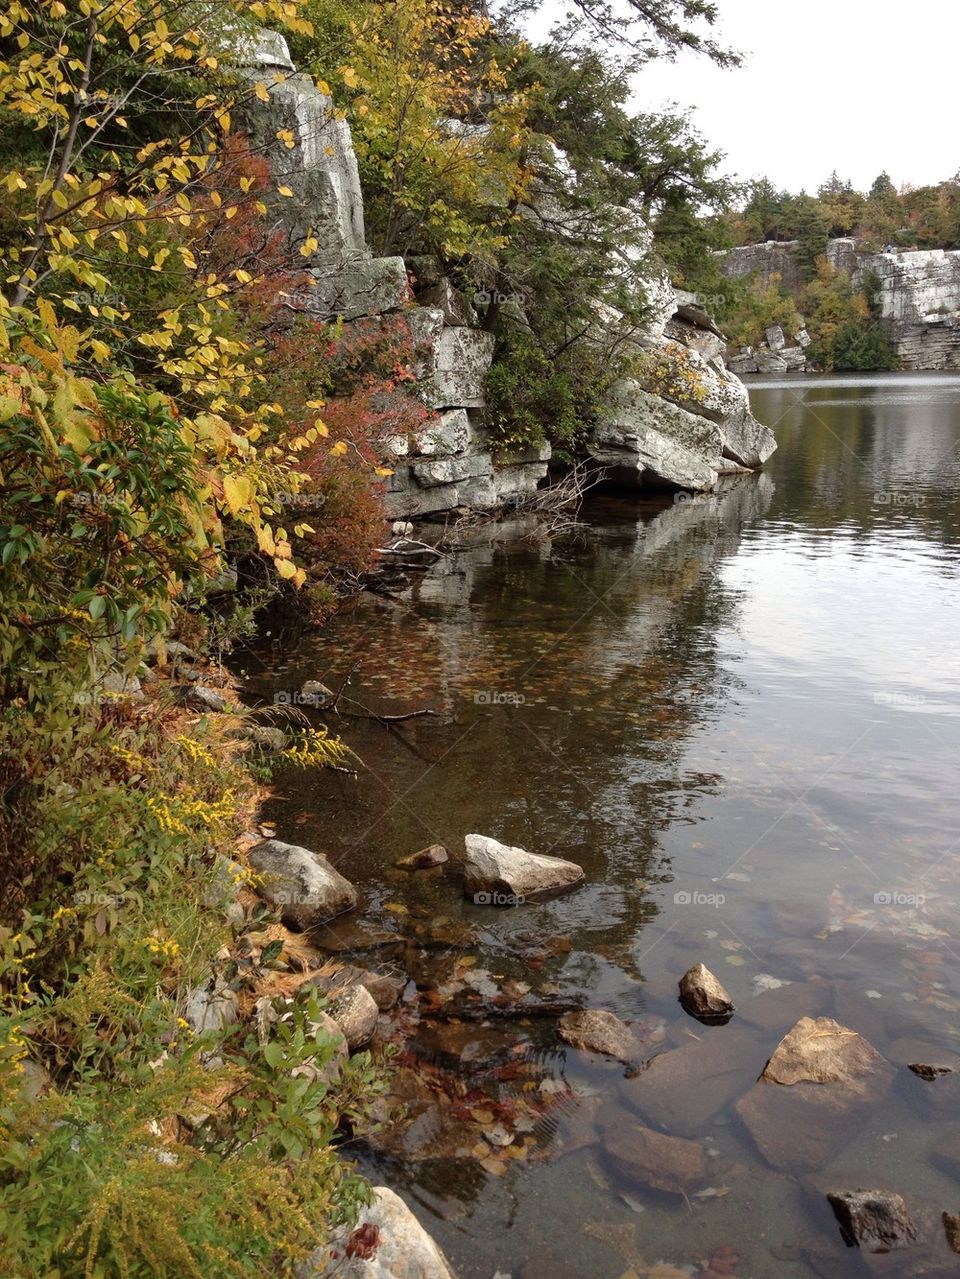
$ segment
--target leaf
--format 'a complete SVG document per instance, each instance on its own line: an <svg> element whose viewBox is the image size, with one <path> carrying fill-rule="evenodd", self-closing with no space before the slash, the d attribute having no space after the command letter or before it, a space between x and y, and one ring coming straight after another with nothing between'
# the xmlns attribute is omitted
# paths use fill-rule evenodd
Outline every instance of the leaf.
<svg viewBox="0 0 960 1279"><path fill-rule="evenodd" d="M264 1058L268 1066L272 1069L276 1069L280 1067L284 1061L285 1053L282 1045L275 1040L268 1042L263 1051Z"/></svg>
<svg viewBox="0 0 960 1279"><path fill-rule="evenodd" d="M283 947L283 943L282 939L274 939L267 944L261 952L260 959L261 964L266 965L277 959L281 954Z"/></svg>

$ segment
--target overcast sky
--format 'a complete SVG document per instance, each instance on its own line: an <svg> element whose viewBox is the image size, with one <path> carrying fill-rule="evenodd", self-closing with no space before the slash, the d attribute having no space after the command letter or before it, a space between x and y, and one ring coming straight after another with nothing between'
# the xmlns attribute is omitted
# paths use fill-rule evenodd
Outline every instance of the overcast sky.
<svg viewBox="0 0 960 1279"><path fill-rule="evenodd" d="M960 138L957 130L960 99L960 0L915 0L903 6L886 0L810 0L790 5L774 0L718 0L723 42L744 51L746 62L739 70L719 71L702 58L682 54L675 63L654 62L637 77L635 106L648 111L669 102L695 107L695 123L710 143L726 152L725 170L745 179L766 174L781 188L815 190L834 168L862 190L885 168L897 184L921 185L953 176L960 168ZM546 13L563 14L567 0L546 0L538 28L544 30Z"/></svg>

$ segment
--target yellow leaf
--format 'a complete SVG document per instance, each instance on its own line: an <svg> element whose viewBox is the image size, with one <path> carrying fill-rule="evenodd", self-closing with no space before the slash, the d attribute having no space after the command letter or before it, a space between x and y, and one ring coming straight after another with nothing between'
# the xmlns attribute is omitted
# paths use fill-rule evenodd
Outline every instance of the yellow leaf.
<svg viewBox="0 0 960 1279"><path fill-rule="evenodd" d="M288 559L275 559L274 563L281 578L287 580L295 578L297 574L297 569L294 563Z"/></svg>
<svg viewBox="0 0 960 1279"><path fill-rule="evenodd" d="M287 185L281 185L277 187L279 195L289 198L292 198L294 194L293 190Z"/></svg>

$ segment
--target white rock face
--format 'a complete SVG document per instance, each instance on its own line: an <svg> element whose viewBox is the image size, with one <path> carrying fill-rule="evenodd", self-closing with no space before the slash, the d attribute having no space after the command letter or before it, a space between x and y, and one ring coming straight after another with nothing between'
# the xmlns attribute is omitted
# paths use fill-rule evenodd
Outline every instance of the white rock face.
<svg viewBox="0 0 960 1279"><path fill-rule="evenodd" d="M464 892L480 904L499 905L517 905L523 900L546 895L574 886L584 879L584 871L579 865L562 859L529 853L522 849L505 845L494 839L476 834L468 834L465 840L466 853L464 863Z"/></svg>
<svg viewBox="0 0 960 1279"><path fill-rule="evenodd" d="M401 1198L387 1187L374 1187L372 1204L362 1211L354 1232L341 1228L334 1233L328 1244L316 1251L297 1271L297 1279L457 1279L440 1249Z"/></svg>
<svg viewBox="0 0 960 1279"><path fill-rule="evenodd" d="M277 840L266 840L249 851L249 863L259 876L254 887L261 897L280 909L282 921L287 927L299 931L306 930L355 907L357 903L356 889L321 854Z"/></svg>

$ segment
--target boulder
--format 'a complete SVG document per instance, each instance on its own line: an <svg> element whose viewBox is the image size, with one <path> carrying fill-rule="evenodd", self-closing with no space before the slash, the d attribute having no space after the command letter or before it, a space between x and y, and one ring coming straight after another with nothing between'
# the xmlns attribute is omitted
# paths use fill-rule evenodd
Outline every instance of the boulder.
<svg viewBox="0 0 960 1279"><path fill-rule="evenodd" d="M433 868L448 861L449 857L446 849L441 844L434 844L399 860L394 864L398 867L407 870L416 870Z"/></svg>
<svg viewBox="0 0 960 1279"><path fill-rule="evenodd" d="M681 979L679 985L681 1004L688 1013L701 1020L708 1021L728 1020L736 1009L730 996L714 974L701 963L688 970Z"/></svg>
<svg viewBox="0 0 960 1279"><path fill-rule="evenodd" d="M735 355L727 356L725 360L726 366L731 373L735 375L750 374L760 372L756 354L751 350Z"/></svg>
<svg viewBox="0 0 960 1279"><path fill-rule="evenodd" d="M545 896L574 886L583 880L584 872L580 866L570 861L530 853L522 849L505 845L494 839L477 834L468 834L465 839L464 880L464 893L483 905L516 905L526 899Z"/></svg>
<svg viewBox="0 0 960 1279"><path fill-rule="evenodd" d="M780 1042L764 1068L761 1079L789 1087L799 1083L829 1084L840 1083L868 1095L872 1090L869 1083L871 1077L885 1066L884 1060L862 1036L827 1017L811 1018L803 1016Z"/></svg>
<svg viewBox="0 0 960 1279"><path fill-rule="evenodd" d="M404 1202L394 1191L382 1186L374 1187L371 1205L362 1209L355 1228L339 1227L325 1244L297 1268L297 1279L456 1279L454 1274L440 1249Z"/></svg>
<svg viewBox="0 0 960 1279"><path fill-rule="evenodd" d="M366 986L358 982L334 996L326 1011L345 1036L349 1048L353 1050L366 1045L372 1037L379 1014L379 1009L376 1001Z"/></svg>
<svg viewBox="0 0 960 1279"><path fill-rule="evenodd" d="M250 865L260 877L255 887L260 896L279 909L284 925L296 931L304 931L353 908L358 904L356 890L321 854L271 838L251 849L248 855Z"/></svg>
<svg viewBox="0 0 960 1279"><path fill-rule="evenodd" d="M633 1061L638 1055L638 1044L630 1028L611 1012L603 1010L580 1010L564 1014L559 1020L558 1031L560 1038L572 1047L613 1057L625 1063Z"/></svg>
<svg viewBox="0 0 960 1279"><path fill-rule="evenodd" d="M786 362L780 353L772 352L764 348L758 348L754 355L758 373L774 373L785 372L787 368Z"/></svg>
<svg viewBox="0 0 960 1279"><path fill-rule="evenodd" d="M812 1171L822 1167L841 1149L869 1111L880 1101L890 1084L893 1071L865 1039L830 1018L802 1018L781 1041L754 1087L737 1103L736 1110L765 1159L775 1168L793 1172Z"/></svg>
<svg viewBox="0 0 960 1279"><path fill-rule="evenodd" d="M684 1195L703 1185L707 1174L706 1159L702 1145L698 1142L663 1134L630 1120L621 1110L612 1107L601 1112L598 1122L604 1155L619 1174L634 1183L671 1194Z"/></svg>
<svg viewBox="0 0 960 1279"><path fill-rule="evenodd" d="M786 345L786 339L782 327L778 325L766 327L765 334L765 339L768 347L771 351L778 352L782 352Z"/></svg>
<svg viewBox="0 0 960 1279"><path fill-rule="evenodd" d="M328 687L318 680L306 680L300 690L299 703L308 704L320 709L327 707L335 700L335 694Z"/></svg>
<svg viewBox="0 0 960 1279"><path fill-rule="evenodd" d="M896 1248L902 1248L916 1241L917 1232L904 1200L899 1194L882 1190L858 1190L851 1191L836 1191L827 1193L827 1198L840 1225L844 1240L849 1245L855 1245L868 1252L884 1253Z"/></svg>
<svg viewBox="0 0 960 1279"><path fill-rule="evenodd" d="M342 1069L350 1054L346 1038L339 1026L326 1012L321 1012L315 1021L311 1022L311 1031L318 1039L325 1040L331 1049L331 1055L322 1062L319 1056L308 1060L293 1068L291 1074L296 1078L306 1078L312 1081L321 1080L329 1085L335 1084L340 1077Z"/></svg>
<svg viewBox="0 0 960 1279"><path fill-rule="evenodd" d="M761 467L776 450L776 440L771 430L757 421L747 407L742 407L723 419L719 424L723 455L751 469Z"/></svg>
<svg viewBox="0 0 960 1279"><path fill-rule="evenodd" d="M352 965L346 965L333 974L321 973L310 979L310 984L333 996L354 985L362 985L375 1001L380 1011L386 1011L396 1005L406 984L405 977L375 972Z"/></svg>

